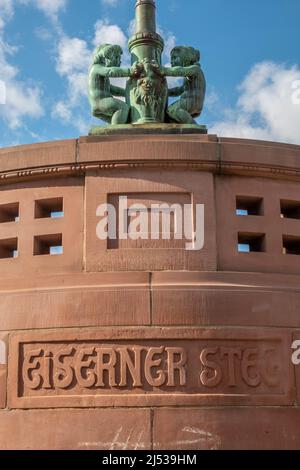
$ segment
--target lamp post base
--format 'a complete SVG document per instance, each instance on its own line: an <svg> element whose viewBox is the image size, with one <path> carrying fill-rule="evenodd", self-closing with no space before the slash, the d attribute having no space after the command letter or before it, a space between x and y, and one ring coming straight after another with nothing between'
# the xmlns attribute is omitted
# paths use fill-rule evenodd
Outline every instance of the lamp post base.
<svg viewBox="0 0 300 470"><path fill-rule="evenodd" d="M207 127L204 125L183 124L163 123L148 123L146 124L130 124L110 126L105 127L103 126L96 126L92 127L89 133L90 136L121 135L125 134L130 135L134 135L138 134L142 135L153 134L208 134Z"/></svg>

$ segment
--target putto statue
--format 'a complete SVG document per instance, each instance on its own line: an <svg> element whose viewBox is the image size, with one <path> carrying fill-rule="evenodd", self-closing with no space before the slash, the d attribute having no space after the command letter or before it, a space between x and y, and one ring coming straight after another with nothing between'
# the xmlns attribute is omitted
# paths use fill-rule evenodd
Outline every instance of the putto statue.
<svg viewBox="0 0 300 470"><path fill-rule="evenodd" d="M132 127L146 126L152 124L165 129L177 127L179 129L188 128L197 132L206 133L206 127L198 125L195 120L202 112L205 97L206 87L205 77L200 65L200 52L192 47L184 46L175 47L171 53L171 67L162 67L161 60L164 44L163 40L156 31L156 25L155 4L154 0L136 0L136 32L129 42L129 48L132 58L132 66L121 68L122 49L116 45L104 44L96 48L89 76L89 97L93 115L109 124L109 128ZM183 85L174 88L168 89L167 77L183 77ZM127 77L126 89L112 85L110 78ZM96 127L91 130L91 135L106 132L107 128ZM179 97L176 101L169 104L169 97Z"/></svg>
<svg viewBox="0 0 300 470"><path fill-rule="evenodd" d="M118 96L125 97L125 90L116 86L111 85L109 77L130 77L130 68L121 68L121 57L123 53L121 47L116 45L105 44L96 48L94 52L93 64L90 70L89 77L89 97L93 116L94 116L113 125L124 124L128 122L130 107L123 101L113 97Z"/></svg>
<svg viewBox="0 0 300 470"><path fill-rule="evenodd" d="M203 108L206 90L206 82L204 74L199 64L200 58L200 52L192 47L182 46L178 46L173 49L171 53L171 62L172 68L166 68L164 69L167 76L177 77L181 76L185 77L183 85L169 90L169 96L180 96L180 99L168 107L167 114L171 122L196 124L194 119L200 116Z"/></svg>

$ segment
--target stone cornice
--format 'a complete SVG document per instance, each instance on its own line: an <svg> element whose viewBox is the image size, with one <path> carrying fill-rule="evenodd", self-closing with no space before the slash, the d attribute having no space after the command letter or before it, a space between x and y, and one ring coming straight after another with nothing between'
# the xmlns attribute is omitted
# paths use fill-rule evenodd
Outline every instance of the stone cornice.
<svg viewBox="0 0 300 470"><path fill-rule="evenodd" d="M205 171L220 174L289 179L296 180L300 179L300 146L258 141L235 139L219 139L215 136L160 136L114 137L90 138L84 137L78 140L42 143L4 149L0 149L0 184L5 184L29 178L38 178L74 175L83 175L89 171L101 171L119 169L149 169Z"/></svg>

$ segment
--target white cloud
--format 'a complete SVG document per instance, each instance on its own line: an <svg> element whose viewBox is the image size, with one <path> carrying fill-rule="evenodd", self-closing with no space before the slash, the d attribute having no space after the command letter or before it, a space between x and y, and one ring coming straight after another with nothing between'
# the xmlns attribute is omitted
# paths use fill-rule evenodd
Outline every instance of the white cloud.
<svg viewBox="0 0 300 470"><path fill-rule="evenodd" d="M6 121L9 127L13 129L25 127L26 118L40 118L44 113L41 97L42 97L42 92L39 86L30 82L29 80L21 80L19 71L17 67L11 64L9 59L11 55L17 52L17 47L11 46L5 41L4 32L6 25L12 18L14 14L14 9L17 3L25 5L31 5L43 12L46 16L50 17L53 21L57 21L57 14L67 5L67 0L0 0L0 79L5 88L5 104L0 105L0 118Z"/></svg>
<svg viewBox="0 0 300 470"><path fill-rule="evenodd" d="M26 125L26 118L39 118L45 113L42 104L42 91L39 85L33 83L29 80L20 79L20 73L17 67L11 64L10 57L17 52L18 48L9 44L5 40L5 27L12 18L14 14L14 10L17 4L30 5L40 10L56 24L58 24L58 20L57 16L60 11L65 8L68 0L0 0L0 80L5 92L5 103L0 105L0 118L4 120L11 129L23 128L29 132L31 132Z"/></svg>
<svg viewBox="0 0 300 470"><path fill-rule="evenodd" d="M209 111L214 111L215 107L219 105L219 96L216 91L214 87L208 87L207 90L205 100L205 108Z"/></svg>
<svg viewBox="0 0 300 470"><path fill-rule="evenodd" d="M128 36L130 37L134 35L135 33L135 18L133 18L129 23L127 30Z"/></svg>
<svg viewBox="0 0 300 470"><path fill-rule="evenodd" d="M13 0L0 0L0 32L5 26L7 22L11 20L12 17L14 12L13 5Z"/></svg>
<svg viewBox="0 0 300 470"><path fill-rule="evenodd" d="M52 38L53 40L53 31L50 29L49 29L42 27L37 27L34 31L37 38L42 40L43 41L50 41Z"/></svg>
<svg viewBox="0 0 300 470"><path fill-rule="evenodd" d="M19 79L19 70L14 66L9 63L9 57L17 51L17 48L11 46L5 42L4 33L4 29L7 23L12 17L14 12L12 0L0 0L0 78L5 89L5 103L0 106L0 117L7 122L8 126L13 129L20 127L24 124L24 119L28 117L35 118L42 116L43 110L41 103L41 92L38 86Z"/></svg>
<svg viewBox="0 0 300 470"><path fill-rule="evenodd" d="M117 5L119 2L119 0L101 0L104 5L113 6L113 7Z"/></svg>
<svg viewBox="0 0 300 470"><path fill-rule="evenodd" d="M165 47L164 48L163 55L163 59L170 63L170 60L171 50L175 47L176 43L176 39L175 35L171 32L167 31L164 31L159 25L157 29L158 34L160 34L164 40Z"/></svg>
<svg viewBox="0 0 300 470"><path fill-rule="evenodd" d="M88 129L89 121L93 118L88 119L89 113L89 108L87 96L88 81L88 71L91 64L94 47L100 44L107 43L118 44L125 49L127 45L127 38L125 34L118 25L109 23L108 20L98 20L95 24L94 37L90 44L86 41L75 37L71 38L66 36L62 37L58 44L57 53L57 62L56 69L58 73L67 83L66 99L60 100L54 107L52 113L52 117L57 118L66 124L71 124L81 132L86 133ZM120 86L124 86L122 79L113 80L114 83ZM128 58L125 53L125 63Z"/></svg>
<svg viewBox="0 0 300 470"><path fill-rule="evenodd" d="M41 103L41 93L38 87L31 87L17 80L9 80L6 85L6 104L2 106L3 110L1 114L9 123L9 127L13 129L22 126L24 118L30 117L33 118L37 118L43 115L43 109Z"/></svg>
<svg viewBox="0 0 300 470"><path fill-rule="evenodd" d="M277 64L273 62L262 62L255 65L250 71L242 83L239 88L240 95L235 108L223 110L224 119L214 123L209 132L225 136L262 139L286 142L300 144L300 104L296 104L293 100L293 84L300 79L300 69L296 66L288 67L282 64Z"/></svg>
<svg viewBox="0 0 300 470"><path fill-rule="evenodd" d="M57 20L57 17L58 13L66 7L68 0L17 0L21 3L26 5L30 4L38 9L55 21Z"/></svg>
<svg viewBox="0 0 300 470"><path fill-rule="evenodd" d="M113 44L118 44L123 48L127 48L127 37L119 26L115 24L111 24L106 20L98 20L95 25L95 36L93 42L94 45L97 46L100 44L106 44L104 43Z"/></svg>
<svg viewBox="0 0 300 470"><path fill-rule="evenodd" d="M59 100L52 109L52 116L59 119L65 123L71 124L81 130L87 127L87 115L82 110L89 110L87 99L87 73L92 60L93 47L105 43L119 44L124 49L123 64L130 64L130 58L127 48L127 35L117 24L113 24L106 20L98 20L95 24L94 38L91 43L76 37L71 38L66 36L61 29L56 15L67 5L67 0L0 0L0 25L4 24L4 20L12 17L14 3L18 2L22 4L34 6L55 22L55 28L58 34L58 39L56 69L58 73L67 83L66 98ZM17 69L9 65L5 60L0 61L1 67L7 74L11 73L11 80L7 85L7 99L10 104L4 112L11 126L19 126L24 116L38 116L42 115L41 94L35 86L28 87L24 83L16 81ZM165 61L169 60L170 51L175 44L175 37L170 33L159 32L165 37ZM35 32L42 40L51 38L50 31L41 28ZM126 79L113 79L113 83L121 86L125 86ZM114 5L119 2L113 0L103 0L106 4ZM132 30L135 23L131 22L130 29ZM2 60L4 57L4 44L2 50ZM27 102L31 102L31 106L27 106Z"/></svg>
<svg viewBox="0 0 300 470"><path fill-rule="evenodd" d="M57 71L61 76L65 75L69 75L83 70L87 68L91 62L91 54L86 41L76 38L63 37L60 41L58 46L58 50Z"/></svg>
<svg viewBox="0 0 300 470"><path fill-rule="evenodd" d="M92 52L89 48L87 42L78 38L63 37L58 44L58 53L56 69L59 75L65 79L67 83L67 99L59 101L54 107L52 112L52 116L59 119L66 124L70 123L81 131L86 129L86 125L83 125L84 120L80 115L80 110L74 111L80 107L87 108L87 73L91 62Z"/></svg>
<svg viewBox="0 0 300 470"><path fill-rule="evenodd" d="M62 101L60 101L54 106L53 111L53 116L56 117L65 122L71 122L72 116L71 110L70 107L66 106L68 105Z"/></svg>
<svg viewBox="0 0 300 470"><path fill-rule="evenodd" d="M176 46L176 39L175 35L171 32L167 31L165 31L160 27L158 26L157 30L164 40L164 49L163 54L162 61L165 62L166 66L171 66L170 59L172 49ZM168 77L167 79L169 88L177 87L178 86L182 83L182 79L174 77Z"/></svg>

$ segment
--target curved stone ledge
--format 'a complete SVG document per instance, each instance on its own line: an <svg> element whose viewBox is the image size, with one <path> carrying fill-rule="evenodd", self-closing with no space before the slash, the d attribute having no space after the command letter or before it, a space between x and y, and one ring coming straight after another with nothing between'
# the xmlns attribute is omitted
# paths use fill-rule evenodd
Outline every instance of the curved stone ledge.
<svg viewBox="0 0 300 470"><path fill-rule="evenodd" d="M70 140L27 145L0 149L0 182L4 184L20 178L34 178L84 173L90 170L98 170L128 168L146 169L151 168L188 169L213 172L219 174L231 174L290 179L299 179L300 173L300 146L294 145L248 140L219 138L214 135L186 136L188 135L176 136L164 135L160 136L149 135L132 137L120 136L83 137L78 140Z"/></svg>
<svg viewBox="0 0 300 470"><path fill-rule="evenodd" d="M0 282L0 310L1 322L0 331L52 328L141 326L197 326L201 327L230 326L300 328L300 276L268 275L253 273L194 273L174 272L170 273L118 273L42 276L37 280L8 280ZM286 304L290 314L286 315Z"/></svg>

